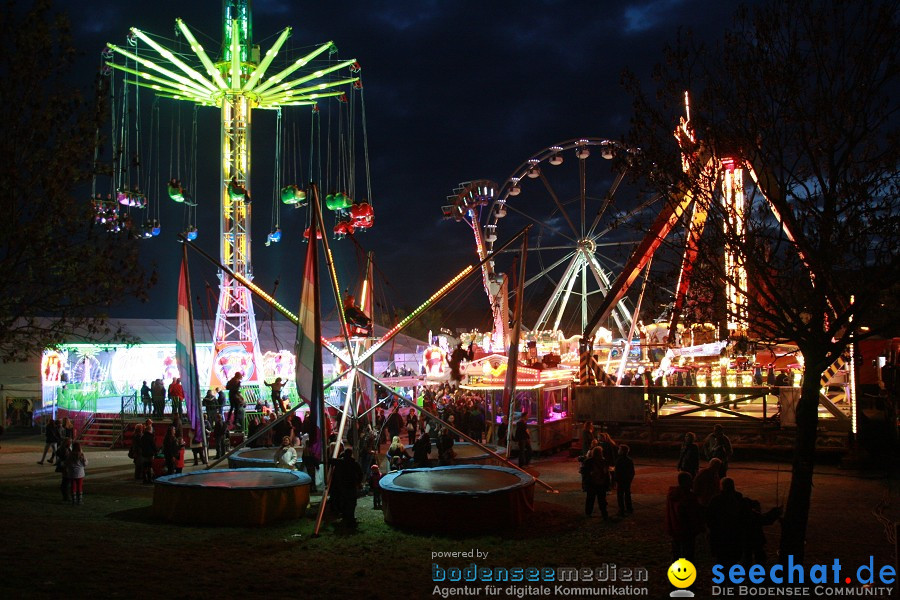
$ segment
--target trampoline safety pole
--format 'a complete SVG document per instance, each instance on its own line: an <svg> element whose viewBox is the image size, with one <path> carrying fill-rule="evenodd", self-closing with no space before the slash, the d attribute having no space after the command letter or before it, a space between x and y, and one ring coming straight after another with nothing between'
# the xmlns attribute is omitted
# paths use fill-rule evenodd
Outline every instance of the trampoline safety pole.
<svg viewBox="0 0 900 600"><path fill-rule="evenodd" d="M416 410L421 414L437 422L458 435L466 441L476 446L482 450L513 468L532 477L550 493L559 493L559 491L548 484L489 448L438 417L430 413L423 408L418 406L414 400L410 400L402 396L378 380L377 378L359 368L359 373L380 385L386 387L391 395L404 402L408 402L412 408Z"/></svg>

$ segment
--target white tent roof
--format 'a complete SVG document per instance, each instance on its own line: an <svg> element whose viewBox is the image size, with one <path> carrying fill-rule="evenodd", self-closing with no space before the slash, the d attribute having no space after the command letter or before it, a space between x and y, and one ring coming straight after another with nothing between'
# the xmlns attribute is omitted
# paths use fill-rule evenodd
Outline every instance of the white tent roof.
<svg viewBox="0 0 900 600"><path fill-rule="evenodd" d="M175 344L175 319L116 319L114 323L120 324L127 333L144 343ZM261 321L257 319L257 328L261 352L286 349L293 350L297 327L288 320ZM375 361L390 361L395 354L413 354L420 355L426 347L425 342L400 333L375 355ZM194 321L196 343L211 343L211 333L214 327L214 321ZM327 321L322 323L323 337L330 338L340 335L339 321ZM380 337L386 333L386 329L376 325L374 334Z"/></svg>

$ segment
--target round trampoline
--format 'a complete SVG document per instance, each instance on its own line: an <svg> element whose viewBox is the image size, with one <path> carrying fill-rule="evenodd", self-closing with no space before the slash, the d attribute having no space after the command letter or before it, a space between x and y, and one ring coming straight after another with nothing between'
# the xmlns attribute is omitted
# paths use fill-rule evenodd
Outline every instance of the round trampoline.
<svg viewBox="0 0 900 600"><path fill-rule="evenodd" d="M485 465L454 465L427 469L409 469L385 475L381 480L385 522L395 527L433 531L479 531L497 530L519 525L532 512L535 480L532 476L511 468Z"/></svg>
<svg viewBox="0 0 900 600"><path fill-rule="evenodd" d="M503 466L506 462L501 461L474 444L467 442L456 442L453 447L454 455L454 464L459 465L477 464ZM505 448L492 444L483 444L485 447L502 456L505 452ZM436 445L432 443L432 448L428 458L436 465L439 458ZM408 444L407 449L411 456L413 453L413 446Z"/></svg>
<svg viewBox="0 0 900 600"><path fill-rule="evenodd" d="M273 468L275 464L274 457L277 447L271 447L251 448L247 447L237 451L228 458L228 466L232 469L261 468Z"/></svg>
<svg viewBox="0 0 900 600"><path fill-rule="evenodd" d="M155 480L152 514L167 521L186 524L223 525L263 525L280 520L299 518L303 516L309 503L310 477L305 473L283 469L252 468L235 470L220 469L178 474L161 477Z"/></svg>

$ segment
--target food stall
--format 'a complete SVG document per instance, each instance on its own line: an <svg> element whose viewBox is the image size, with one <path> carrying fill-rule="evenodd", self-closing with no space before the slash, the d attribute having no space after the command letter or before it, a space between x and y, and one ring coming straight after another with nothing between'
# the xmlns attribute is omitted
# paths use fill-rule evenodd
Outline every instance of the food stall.
<svg viewBox="0 0 900 600"><path fill-rule="evenodd" d="M571 385L575 375L570 368L551 368L539 369L525 366L520 363L517 368L517 377L514 396L513 425L523 413L527 415L527 425L534 452L548 451L570 442L573 437L573 419L570 412ZM496 432L506 416L502 401L507 368L507 356L492 354L468 363L461 388L481 398L484 402L485 416L490 431ZM500 445L505 445L505 440L501 440Z"/></svg>

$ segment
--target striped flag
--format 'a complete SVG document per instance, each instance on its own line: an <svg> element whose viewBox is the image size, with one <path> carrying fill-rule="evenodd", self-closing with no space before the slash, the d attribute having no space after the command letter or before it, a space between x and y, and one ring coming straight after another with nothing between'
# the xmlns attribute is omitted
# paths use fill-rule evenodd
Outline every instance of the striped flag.
<svg viewBox="0 0 900 600"><path fill-rule="evenodd" d="M183 245L183 259L180 272L178 291L178 304L176 324L176 362L185 396L185 406L194 435L195 440L200 441L204 439L204 432L194 340L193 319L187 261L187 246Z"/></svg>
<svg viewBox="0 0 900 600"><path fill-rule="evenodd" d="M312 215L298 318L299 317L295 347L296 365L296 386L298 394L309 405L309 413L307 420L312 419L312 423L318 428L320 424L320 414L323 391L322 356L319 287L317 249L318 215L318 195L314 190L310 208ZM319 435L313 447L323 448Z"/></svg>

